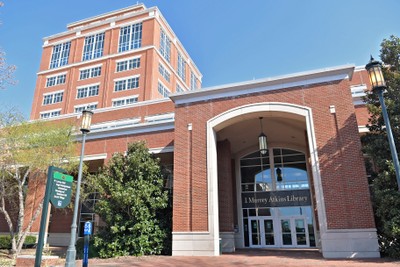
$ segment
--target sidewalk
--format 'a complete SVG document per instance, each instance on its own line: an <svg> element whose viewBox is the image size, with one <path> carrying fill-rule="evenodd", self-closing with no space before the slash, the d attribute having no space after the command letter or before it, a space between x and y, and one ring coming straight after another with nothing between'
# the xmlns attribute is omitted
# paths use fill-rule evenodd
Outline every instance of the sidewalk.
<svg viewBox="0 0 400 267"><path fill-rule="evenodd" d="M231 254L224 254L220 256L212 257L194 257L166 256L125 257L114 259L107 259L103 260L97 259L89 259L89 266L93 267L97 266L102 267L108 266L113 267L129 267L133 266L150 267L212 267L231 267L246 266L300 267L318 266L325 267L355 267L359 266L372 267L380 266L385 267L400 267L400 261L392 261L388 259L358 259L334 260L324 259L318 251L314 250L247 250L243 249ZM76 262L76 266L82 266L82 260Z"/></svg>

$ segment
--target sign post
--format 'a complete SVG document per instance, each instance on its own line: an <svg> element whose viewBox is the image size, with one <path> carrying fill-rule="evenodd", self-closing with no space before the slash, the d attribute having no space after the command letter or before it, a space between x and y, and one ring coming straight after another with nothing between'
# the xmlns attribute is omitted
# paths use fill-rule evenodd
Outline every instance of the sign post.
<svg viewBox="0 0 400 267"><path fill-rule="evenodd" d="M48 209L50 200L56 208L64 208L70 203L73 177L69 175L63 174L67 171L53 166L49 166L46 185L45 194L43 201L42 215L41 216L40 227L38 240L35 259L35 267L40 267L41 265L42 255L44 243L44 237L46 229Z"/></svg>
<svg viewBox="0 0 400 267"><path fill-rule="evenodd" d="M86 221L84 225L84 252L82 266L84 267L88 267L88 263L89 245L90 236L92 233L92 224L90 221Z"/></svg>

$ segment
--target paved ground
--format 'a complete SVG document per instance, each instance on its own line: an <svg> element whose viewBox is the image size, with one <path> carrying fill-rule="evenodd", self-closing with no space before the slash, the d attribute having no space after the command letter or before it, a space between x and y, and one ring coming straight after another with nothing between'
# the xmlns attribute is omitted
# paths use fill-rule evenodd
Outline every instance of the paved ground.
<svg viewBox="0 0 400 267"><path fill-rule="evenodd" d="M194 257L160 256L136 257L127 257L115 259L100 260L96 259L89 259L89 266L94 267L96 266L123 267L139 266L144 267L187 267L225 267L254 266L258 267L262 266L285 267L312 267L316 266L329 267L355 267L359 266L364 267L400 267L400 261L393 261L386 259L343 260L331 260L323 259L320 253L314 250L292 250L288 251L276 250L238 250L237 252L216 257ZM82 261L77 261L76 266L82 266Z"/></svg>

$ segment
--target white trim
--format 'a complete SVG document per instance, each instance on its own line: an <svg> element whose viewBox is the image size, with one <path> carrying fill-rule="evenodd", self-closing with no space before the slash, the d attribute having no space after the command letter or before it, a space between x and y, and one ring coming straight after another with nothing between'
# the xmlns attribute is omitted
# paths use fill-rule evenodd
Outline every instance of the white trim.
<svg viewBox="0 0 400 267"><path fill-rule="evenodd" d="M359 133L365 133L369 132L369 129L365 126L358 126L358 129Z"/></svg>
<svg viewBox="0 0 400 267"><path fill-rule="evenodd" d="M39 114L44 114L54 112L60 111L63 109L61 108L57 108L59 109L48 110L39 112Z"/></svg>
<svg viewBox="0 0 400 267"><path fill-rule="evenodd" d="M124 97L114 98L111 99L111 102L123 100L135 98L138 98L139 95L138 94L136 95L132 95ZM133 102L132 104L134 104Z"/></svg>
<svg viewBox="0 0 400 267"><path fill-rule="evenodd" d="M135 56L123 58L116 60L115 59L115 63L117 63L127 61L134 59L141 58L141 55L136 55L138 56Z"/></svg>
<svg viewBox="0 0 400 267"><path fill-rule="evenodd" d="M64 75L65 75L69 72L65 71L64 72L60 72L58 73L45 76L46 80L47 83L47 79L50 78L59 76Z"/></svg>
<svg viewBox="0 0 400 267"><path fill-rule="evenodd" d="M42 95L43 97L49 95L55 94L59 93L64 92L64 88L63 90L59 90L46 93L45 93Z"/></svg>
<svg viewBox="0 0 400 267"><path fill-rule="evenodd" d="M134 124L123 126L118 126L113 127L112 125L104 129L93 129L89 135L87 135L87 140L92 140L120 136L127 135L144 134L154 132L159 132L163 131L174 130L174 121L167 121L169 122L149 123ZM140 121L140 119L137 120Z"/></svg>
<svg viewBox="0 0 400 267"><path fill-rule="evenodd" d="M172 112L170 113L159 114L155 115L145 116L144 119L147 122L153 122L163 120L174 120L175 115L176 114Z"/></svg>
<svg viewBox="0 0 400 267"><path fill-rule="evenodd" d="M257 117L260 112L281 112L295 114L305 118L308 137L312 172L313 173L316 202L319 217L320 231L323 232L327 229L325 208L323 199L323 195L317 150L316 140L311 109L307 107L286 103L257 103L234 108L218 115L207 121L207 173L208 195L208 224L213 242L214 255L218 255L219 222L218 219L218 181L217 158L217 150L216 146L217 140L217 132L223 123L233 118L243 116L247 114L253 114ZM242 217L241 212L239 212L239 225Z"/></svg>
<svg viewBox="0 0 400 267"><path fill-rule="evenodd" d="M236 83L212 87L204 89L199 89L184 93L174 94L170 96L171 100L177 105L191 103L201 101L208 101L214 99L232 97L245 94L250 94L269 91L309 85L318 83L322 83L346 79L350 79L353 73L354 65L344 65L342 66L334 67L310 71L303 72L280 76Z"/></svg>
<svg viewBox="0 0 400 267"><path fill-rule="evenodd" d="M93 86L100 86L100 82L96 82L98 83L87 84L79 86L76 87L77 91L78 89L87 88Z"/></svg>
<svg viewBox="0 0 400 267"><path fill-rule="evenodd" d="M102 67L103 63L99 63L99 64L88 66L80 68L77 70L81 71L94 68L101 67Z"/></svg>
<svg viewBox="0 0 400 267"><path fill-rule="evenodd" d="M102 159L106 159L107 157L107 153L100 153L100 154L84 155L83 160L86 161L90 161Z"/></svg>
<svg viewBox="0 0 400 267"><path fill-rule="evenodd" d="M155 104L159 104L164 102L168 102L172 101L168 98L159 98L161 99L148 100L144 101L140 101L132 104L128 106L108 107L96 109L96 114L99 113L109 112L122 109L132 108L133 106L135 107L146 106ZM61 119L65 119L73 117L76 117L76 113L69 113L57 117L57 120ZM36 120L32 120L30 121L34 121Z"/></svg>
<svg viewBox="0 0 400 267"><path fill-rule="evenodd" d="M164 147L154 148L149 148L149 152L152 153L156 154L163 153L169 153L174 152L174 146L168 146Z"/></svg>
<svg viewBox="0 0 400 267"><path fill-rule="evenodd" d="M119 78L113 79L113 82L116 82L126 80L133 78L137 78L140 77L140 74L138 74L131 76L127 76Z"/></svg>

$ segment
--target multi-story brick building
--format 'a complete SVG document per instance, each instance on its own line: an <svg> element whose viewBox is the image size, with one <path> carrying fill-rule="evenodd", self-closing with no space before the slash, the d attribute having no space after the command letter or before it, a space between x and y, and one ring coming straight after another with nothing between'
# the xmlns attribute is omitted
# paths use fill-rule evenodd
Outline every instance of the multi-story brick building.
<svg viewBox="0 0 400 267"><path fill-rule="evenodd" d="M94 109L92 132L88 135L84 160L93 169L106 163L113 153L126 151L128 142L145 140L151 151L158 154L164 164L170 166L173 177L173 255L219 255L220 241L223 251L233 251L237 248L319 248L325 257L379 257L377 237L359 136L365 129L367 114L360 97L370 86L365 70L348 65L264 79L200 89L201 74L157 8L147 8L141 4L69 24L67 31L45 39L31 115L31 119L61 120L79 116L83 108ZM50 245L68 245L71 218L53 209L48 229ZM98 222L95 215L83 205L80 212L80 221L92 220ZM262 131L268 138L268 149L259 151L259 136Z"/></svg>

